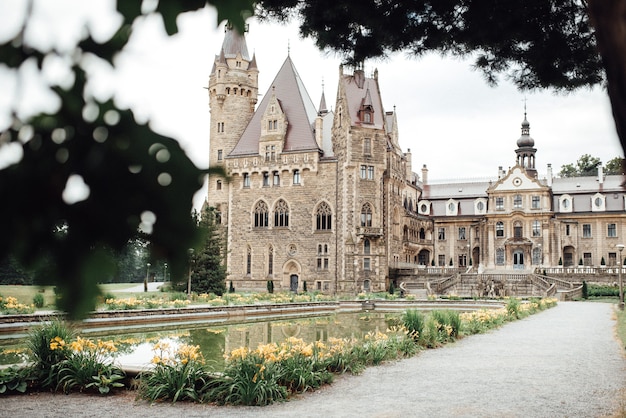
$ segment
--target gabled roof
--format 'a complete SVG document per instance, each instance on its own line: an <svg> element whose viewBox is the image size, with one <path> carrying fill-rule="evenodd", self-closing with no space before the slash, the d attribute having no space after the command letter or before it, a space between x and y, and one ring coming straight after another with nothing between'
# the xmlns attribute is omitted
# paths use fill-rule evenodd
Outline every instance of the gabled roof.
<svg viewBox="0 0 626 418"><path fill-rule="evenodd" d="M259 141L261 134L261 121L272 95L272 91L280 102L288 122L287 131L282 152L312 150L318 149L313 130L315 119L317 115L317 111L306 90L289 56L287 57L272 83L238 142L229 156L234 157L246 155L257 155L259 151Z"/></svg>
<svg viewBox="0 0 626 418"><path fill-rule="evenodd" d="M351 125L360 125L359 111L362 105L372 106L374 112L372 123L366 126L380 129L384 129L385 115L376 79L365 77L362 70L356 70L353 75L343 75L339 81L343 84L343 88L347 101L348 112L351 121Z"/></svg>

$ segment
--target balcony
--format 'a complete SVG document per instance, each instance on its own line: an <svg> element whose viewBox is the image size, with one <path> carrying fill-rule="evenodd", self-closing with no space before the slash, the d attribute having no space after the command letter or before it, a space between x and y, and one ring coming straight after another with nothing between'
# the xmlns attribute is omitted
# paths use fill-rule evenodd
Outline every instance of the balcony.
<svg viewBox="0 0 626 418"><path fill-rule="evenodd" d="M372 237L382 237L383 233L383 229L382 228L372 227L359 227L357 230L357 235L361 236Z"/></svg>

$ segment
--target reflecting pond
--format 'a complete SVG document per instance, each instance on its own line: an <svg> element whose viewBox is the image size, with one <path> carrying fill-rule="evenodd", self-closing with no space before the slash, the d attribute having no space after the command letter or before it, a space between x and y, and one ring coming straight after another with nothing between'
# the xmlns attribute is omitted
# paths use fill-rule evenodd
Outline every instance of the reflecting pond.
<svg viewBox="0 0 626 418"><path fill-rule="evenodd" d="M120 334L81 335L92 339L111 340L117 345L116 361L123 366L143 367L149 364L154 354L152 348L158 341L167 341L173 345L182 344L199 345L205 359L217 370L222 370L224 366L224 354L243 346L255 349L259 344L280 343L290 337L300 338L306 342L326 341L330 338L363 338L366 333L379 331L385 332L389 326L398 323L401 313L361 312L357 313L339 313L330 315L284 320L272 320L203 326L196 324L192 326L182 326L178 324L164 324L161 329L134 333ZM0 346L0 365L20 363L28 360L25 340L15 343Z"/></svg>

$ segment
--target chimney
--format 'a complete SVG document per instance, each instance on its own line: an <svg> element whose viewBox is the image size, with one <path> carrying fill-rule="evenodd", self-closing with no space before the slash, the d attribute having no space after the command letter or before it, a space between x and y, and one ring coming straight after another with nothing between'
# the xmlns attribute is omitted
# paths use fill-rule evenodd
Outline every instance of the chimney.
<svg viewBox="0 0 626 418"><path fill-rule="evenodd" d="M550 187L552 187L553 177L552 167L550 163L548 164L547 165L547 185Z"/></svg>
<svg viewBox="0 0 626 418"><path fill-rule="evenodd" d="M428 183L428 170L426 164L424 164L421 171L422 171L422 182L424 185Z"/></svg>
<svg viewBox="0 0 626 418"><path fill-rule="evenodd" d="M498 179L501 179L502 178L504 174L503 168L504 167L500 166L498 168Z"/></svg>
<svg viewBox="0 0 626 418"><path fill-rule="evenodd" d="M601 186L603 183L603 179L604 175L603 174L603 168L601 164L598 167L598 181Z"/></svg>

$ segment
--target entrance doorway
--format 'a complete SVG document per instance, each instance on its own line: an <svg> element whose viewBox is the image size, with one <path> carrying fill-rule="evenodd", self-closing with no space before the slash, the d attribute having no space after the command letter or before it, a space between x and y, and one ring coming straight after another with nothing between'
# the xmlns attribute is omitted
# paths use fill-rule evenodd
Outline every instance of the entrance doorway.
<svg viewBox="0 0 626 418"><path fill-rule="evenodd" d="M298 275L294 274L293 273L290 277L290 291L297 293L298 289Z"/></svg>
<svg viewBox="0 0 626 418"><path fill-rule="evenodd" d="M523 251L519 250L513 252L513 268L516 269L524 269L524 255Z"/></svg>

